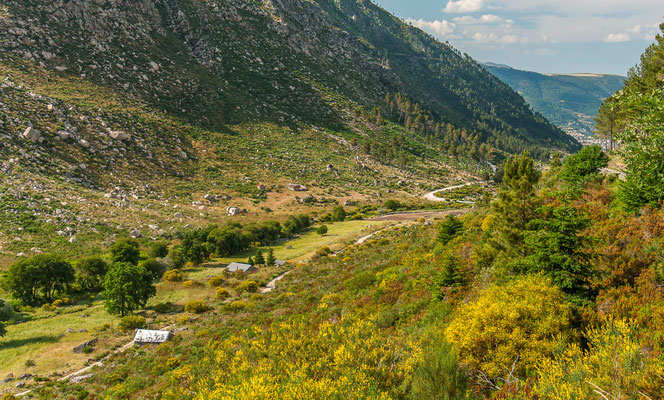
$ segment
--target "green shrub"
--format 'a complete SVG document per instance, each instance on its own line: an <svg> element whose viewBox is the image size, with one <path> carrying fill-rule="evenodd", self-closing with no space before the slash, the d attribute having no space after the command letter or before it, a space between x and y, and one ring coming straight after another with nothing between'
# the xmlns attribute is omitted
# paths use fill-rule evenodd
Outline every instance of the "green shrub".
<svg viewBox="0 0 664 400"><path fill-rule="evenodd" d="M323 247L316 251L316 252L312 257L312 261L314 261L327 256L332 253L331 249L328 247Z"/></svg>
<svg viewBox="0 0 664 400"><path fill-rule="evenodd" d="M148 254L151 258L163 258L167 256L168 254L168 247L166 243L162 242L154 242L150 247Z"/></svg>
<svg viewBox="0 0 664 400"><path fill-rule="evenodd" d="M169 313L175 311L176 307L172 302L168 302L164 303L160 303L156 304L153 308L155 312L160 313Z"/></svg>
<svg viewBox="0 0 664 400"><path fill-rule="evenodd" d="M141 316L133 315L129 315L121 318L118 326L120 330L126 331L138 329L145 327L146 322L145 318Z"/></svg>
<svg viewBox="0 0 664 400"><path fill-rule="evenodd" d="M227 289L219 287L220 288L217 288L215 295L216 298L223 300L229 297L230 295L230 294Z"/></svg>
<svg viewBox="0 0 664 400"><path fill-rule="evenodd" d="M433 347L424 350L422 360L419 365L415 368L411 395L412 399L438 399L442 400L467 399L466 394L468 383L468 378L464 371L459 367L458 356L447 341L437 341Z"/></svg>
<svg viewBox="0 0 664 400"><path fill-rule="evenodd" d="M353 292L358 292L368 287L372 286L375 282L375 276L367 271L359 273L348 281L347 285L347 289Z"/></svg>
<svg viewBox="0 0 664 400"><path fill-rule="evenodd" d="M229 304L228 306L230 310L237 311L245 309L247 307L247 303L243 301L239 300L236 300Z"/></svg>
<svg viewBox="0 0 664 400"><path fill-rule="evenodd" d="M194 300L196 301L192 301L185 304L185 311L187 312L199 314L211 310L211 307L207 306L203 301L199 300Z"/></svg>
<svg viewBox="0 0 664 400"><path fill-rule="evenodd" d="M258 284L255 280L250 279L243 282L238 286L237 291L240 292L255 293L258 289Z"/></svg>
<svg viewBox="0 0 664 400"><path fill-rule="evenodd" d="M317 228L316 232L320 235L322 236L328 233L328 229L327 225L321 225Z"/></svg>
<svg viewBox="0 0 664 400"><path fill-rule="evenodd" d="M161 278L166 270L166 265L162 262L154 258L150 258L141 263L141 266L148 270L156 280L161 279Z"/></svg>
<svg viewBox="0 0 664 400"><path fill-rule="evenodd" d="M561 177L567 181L572 182L577 182L588 176L597 172L608 165L609 158L599 145L585 147L576 154L569 156L565 163Z"/></svg>
<svg viewBox="0 0 664 400"><path fill-rule="evenodd" d="M175 247L170 250L169 255L170 259L172 260L173 266L173 267L178 269L184 267L185 263L186 263L186 259L182 250L180 247Z"/></svg>
<svg viewBox="0 0 664 400"><path fill-rule="evenodd" d="M208 284L212 287L221 287L225 282L225 281L224 277L220 276L214 276L208 280Z"/></svg>
<svg viewBox="0 0 664 400"><path fill-rule="evenodd" d="M339 222L344 221L346 217L346 214L345 209L341 206L335 206L331 213L331 217L332 221L336 221Z"/></svg>
<svg viewBox="0 0 664 400"><path fill-rule="evenodd" d="M392 200L387 200L384 205L385 208L390 211L394 211L403 207L403 206L399 201L391 199Z"/></svg>

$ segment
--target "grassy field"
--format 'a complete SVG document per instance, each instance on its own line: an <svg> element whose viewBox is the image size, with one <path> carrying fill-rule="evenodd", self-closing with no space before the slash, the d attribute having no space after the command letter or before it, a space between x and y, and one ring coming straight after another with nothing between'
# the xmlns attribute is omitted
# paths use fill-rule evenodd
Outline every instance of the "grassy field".
<svg viewBox="0 0 664 400"><path fill-rule="evenodd" d="M46 376L55 372L63 375L80 369L89 360L131 340L130 334L123 334L107 327L117 325L118 318L107 314L102 301L95 301L89 307L73 306L58 310L60 314L37 311L33 320L8 327L6 336L0 340L0 378L12 373L17 377L24 373ZM277 258L287 260L292 264L308 258L323 246L338 249L366 234L383 228L395 222L355 221L328 223L329 231L325 236L319 235L312 229L291 240L282 242L272 247ZM157 314L150 309L158 304L169 302L181 306L192 300L202 300L213 306L215 289L208 286L206 281L212 276L222 275L224 269L199 267L183 270L186 279L198 282L196 287L184 287L182 282L160 282L157 286L157 295L148 302L146 311L141 312L153 326L165 326L176 321L180 315ZM284 272L287 268L270 267L261 269L248 277L264 283ZM98 337L100 341L92 354L73 354L73 347L94 337ZM255 254L256 248L249 252L230 258L214 260L218 262L246 261L249 256ZM229 278L229 289L232 295L238 295L232 288L244 279ZM36 366L26 367L26 360L33 360ZM12 386L15 382L0 386L0 390ZM79 332L82 328L88 332ZM75 331L67 333L68 329Z"/></svg>
<svg viewBox="0 0 664 400"><path fill-rule="evenodd" d="M353 241L364 235L385 227L391 223L387 222L365 221L359 220L357 221L351 221L331 223L326 224L329 228L327 235L321 236L312 229L302 234L297 239L282 242L275 246L271 246L274 252L276 258L288 261L292 263L308 259L320 248L326 246L334 250L342 247L349 242ZM245 253L227 258L221 258L216 261L224 263L237 261L238 262L246 262L249 257L255 255L257 249L253 249ZM260 250L267 251L268 247L264 247Z"/></svg>
<svg viewBox="0 0 664 400"><path fill-rule="evenodd" d="M7 335L0 342L0 377L12 373L16 376L25 373L44 375L55 371L62 372L73 371L83 365L87 359L94 357L94 354L74 354L71 348L95 337L101 327L105 324L114 322L115 318L107 313L100 302L91 307L80 311L43 318L7 327ZM114 341L112 337L102 341L98 347L110 347ZM35 362L35 367L25 367L26 360L31 360ZM75 331L71 333L67 333L68 328ZM78 332L84 328L89 332Z"/></svg>

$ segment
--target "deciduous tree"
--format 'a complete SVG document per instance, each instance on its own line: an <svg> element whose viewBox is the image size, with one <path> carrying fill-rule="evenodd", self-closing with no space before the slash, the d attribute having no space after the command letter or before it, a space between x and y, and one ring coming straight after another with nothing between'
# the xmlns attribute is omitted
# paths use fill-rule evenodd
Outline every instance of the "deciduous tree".
<svg viewBox="0 0 664 400"><path fill-rule="evenodd" d="M153 284L153 277L151 273L141 266L138 266L131 263L115 263L111 267L107 274L104 282L105 296L105 305L109 313L124 316L133 311L145 306L149 298L156 294L156 290Z"/></svg>
<svg viewBox="0 0 664 400"><path fill-rule="evenodd" d="M83 259L79 261L76 267L76 282L83 290L92 291L99 291L103 289L104 278L108 270L108 265L101 257L95 256L91 256Z"/></svg>
<svg viewBox="0 0 664 400"><path fill-rule="evenodd" d="M129 239L125 238L119 240L111 246L109 250L111 258L111 263L130 263L137 265L140 259L140 252L139 245L137 241L133 239Z"/></svg>

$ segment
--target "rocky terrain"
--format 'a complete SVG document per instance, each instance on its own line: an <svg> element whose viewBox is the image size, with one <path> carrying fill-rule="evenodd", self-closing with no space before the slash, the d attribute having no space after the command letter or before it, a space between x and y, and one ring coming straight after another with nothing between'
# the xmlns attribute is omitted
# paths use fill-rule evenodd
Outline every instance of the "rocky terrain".
<svg viewBox="0 0 664 400"><path fill-rule="evenodd" d="M368 1L288 0L244 1L136 0L9 1L0 6L0 137L2 210L5 220L0 243L13 254L40 245L29 240L19 247L10 244L29 229L20 216L35 220L41 232L71 232L58 238L71 239L81 223L93 235L99 222L111 231L143 228L175 220L173 207L185 207L191 216L214 219L226 215L226 207L235 206L255 211L299 203L300 196L283 189L294 182L310 186L315 199L372 199L385 190L407 194L419 194L459 179L460 174L489 173L488 162L525 149L545 158L552 149L571 151L579 144L530 110L522 98L468 57L403 22ZM234 198L211 205L204 202L204 194ZM385 96L403 95L397 111ZM267 184L267 192L288 193L269 196L256 185Z"/></svg>

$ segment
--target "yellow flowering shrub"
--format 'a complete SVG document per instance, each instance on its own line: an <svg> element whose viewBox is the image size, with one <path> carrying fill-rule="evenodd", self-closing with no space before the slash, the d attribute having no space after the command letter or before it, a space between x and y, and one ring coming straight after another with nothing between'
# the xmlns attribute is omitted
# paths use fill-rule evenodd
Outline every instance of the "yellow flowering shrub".
<svg viewBox="0 0 664 400"><path fill-rule="evenodd" d="M403 397L408 385L403 383L411 378L420 353L414 346L388 337L382 333L370 322L365 320L345 319L339 322L325 322L312 329L310 321L301 319L274 324L271 329L251 329L243 335L234 337L220 343L217 348L214 370L199 382L195 390L196 400L211 399L272 399L295 400L318 399L369 399L384 400Z"/></svg>
<svg viewBox="0 0 664 400"><path fill-rule="evenodd" d="M526 276L504 285L496 285L485 290L474 300L462 306L456 311L450 324L445 331L445 336L458 350L462 360L472 369L481 371L491 379L507 377L515 364L515 372L520 376L530 375L543 356L550 356L557 346L563 334L569 329L569 310L563 299L563 293L546 279L540 276Z"/></svg>
<svg viewBox="0 0 664 400"><path fill-rule="evenodd" d="M230 294L228 290L224 288L220 287L216 288L215 297L219 299L224 300L230 296Z"/></svg>
<svg viewBox="0 0 664 400"><path fill-rule="evenodd" d="M225 278L222 276L213 276L215 277L211 277L208 281L208 284L212 287L221 287L225 282Z"/></svg>
<svg viewBox="0 0 664 400"><path fill-rule="evenodd" d="M536 388L542 399L549 400L600 399L664 399L664 362L647 356L637 342L633 329L626 321L612 321L599 328L588 330L586 335L590 349L584 352L577 344L571 344L555 359L543 358L537 369L539 377Z"/></svg>
<svg viewBox="0 0 664 400"><path fill-rule="evenodd" d="M252 279L248 279L243 282L237 287L237 291L241 293L244 292L252 293L257 291L259 286L257 282L256 281Z"/></svg>
<svg viewBox="0 0 664 400"><path fill-rule="evenodd" d="M164 274L162 278L165 282L179 282L183 281L183 275L181 271L175 270L170 270L165 273Z"/></svg>
<svg viewBox="0 0 664 400"><path fill-rule="evenodd" d="M211 310L211 307L210 307L204 303L206 302L199 300L195 300L189 302L185 304L184 310L187 312L199 314Z"/></svg>

